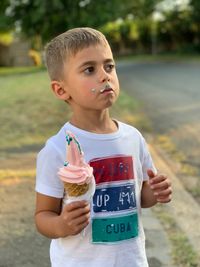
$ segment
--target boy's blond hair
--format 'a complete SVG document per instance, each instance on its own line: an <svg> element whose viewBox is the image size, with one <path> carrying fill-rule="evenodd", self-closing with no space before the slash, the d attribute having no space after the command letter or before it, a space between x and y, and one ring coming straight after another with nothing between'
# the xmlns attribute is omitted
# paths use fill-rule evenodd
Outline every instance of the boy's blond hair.
<svg viewBox="0 0 200 267"><path fill-rule="evenodd" d="M53 39L46 45L45 50L45 60L48 72L51 80L59 80L63 78L63 74L64 64L66 65L67 57L77 55L75 54L85 48L89 47L90 45L94 45L103 44L107 45L108 43L105 36L100 32L94 29L86 27L81 28L77 28L71 29L59 35Z"/></svg>

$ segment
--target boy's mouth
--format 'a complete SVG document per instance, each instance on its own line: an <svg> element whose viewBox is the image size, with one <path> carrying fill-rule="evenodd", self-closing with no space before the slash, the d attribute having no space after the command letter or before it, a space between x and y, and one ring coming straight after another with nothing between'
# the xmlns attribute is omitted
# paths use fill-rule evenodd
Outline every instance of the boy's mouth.
<svg viewBox="0 0 200 267"><path fill-rule="evenodd" d="M113 91L113 90L109 84L107 84L103 86L100 90L100 92L101 94L105 92Z"/></svg>
<svg viewBox="0 0 200 267"><path fill-rule="evenodd" d="M93 88L92 87L91 92L95 93L98 92L101 94L105 93L106 92L110 92L114 91L111 86L107 83L105 84L99 88Z"/></svg>

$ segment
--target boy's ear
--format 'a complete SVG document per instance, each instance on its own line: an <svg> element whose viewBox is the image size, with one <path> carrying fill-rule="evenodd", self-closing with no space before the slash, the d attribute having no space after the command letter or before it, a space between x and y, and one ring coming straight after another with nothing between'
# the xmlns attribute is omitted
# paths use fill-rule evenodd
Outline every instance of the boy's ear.
<svg viewBox="0 0 200 267"><path fill-rule="evenodd" d="M70 96L66 89L63 87L61 82L57 81L52 81L51 83L51 87L53 91L57 98L58 98L62 100L66 100L65 101L69 99L70 97Z"/></svg>

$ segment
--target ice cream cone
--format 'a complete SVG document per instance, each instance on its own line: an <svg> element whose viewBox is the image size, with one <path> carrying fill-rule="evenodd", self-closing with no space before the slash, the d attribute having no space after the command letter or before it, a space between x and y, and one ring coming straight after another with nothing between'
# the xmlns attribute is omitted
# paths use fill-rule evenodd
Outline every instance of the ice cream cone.
<svg viewBox="0 0 200 267"><path fill-rule="evenodd" d="M64 186L65 190L66 191L68 196L71 197L77 197L82 195L86 193L89 189L89 184L86 183L84 184L79 185L77 184L64 182Z"/></svg>

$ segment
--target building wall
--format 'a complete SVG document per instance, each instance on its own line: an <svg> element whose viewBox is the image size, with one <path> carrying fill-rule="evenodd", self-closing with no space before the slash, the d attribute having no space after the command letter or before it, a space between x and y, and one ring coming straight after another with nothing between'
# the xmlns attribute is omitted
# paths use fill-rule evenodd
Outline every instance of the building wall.
<svg viewBox="0 0 200 267"><path fill-rule="evenodd" d="M7 46L0 44L0 66L33 66L34 64L33 60L29 57L28 53L30 48L30 46L28 42L16 41L11 44L12 45Z"/></svg>

